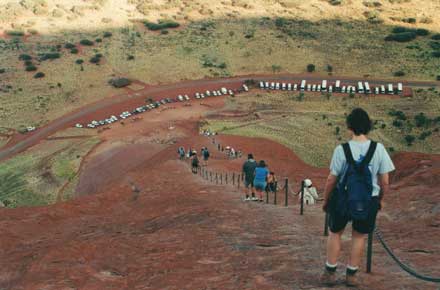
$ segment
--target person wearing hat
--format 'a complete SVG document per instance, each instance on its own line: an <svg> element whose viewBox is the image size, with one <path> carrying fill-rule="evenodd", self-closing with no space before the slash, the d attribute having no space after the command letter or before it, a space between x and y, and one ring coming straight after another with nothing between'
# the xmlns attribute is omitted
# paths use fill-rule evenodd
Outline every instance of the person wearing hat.
<svg viewBox="0 0 440 290"><path fill-rule="evenodd" d="M304 203L307 204L315 204L319 198L317 191L315 187L314 188L312 182L310 179L306 179L302 182L304 182L304 189L303 187L304 195ZM298 194L298 200L301 201L302 192L301 190Z"/></svg>

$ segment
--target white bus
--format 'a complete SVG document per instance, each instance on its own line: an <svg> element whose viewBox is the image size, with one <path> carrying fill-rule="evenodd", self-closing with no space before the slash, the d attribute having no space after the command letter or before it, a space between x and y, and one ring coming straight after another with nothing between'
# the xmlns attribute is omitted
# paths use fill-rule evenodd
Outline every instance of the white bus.
<svg viewBox="0 0 440 290"><path fill-rule="evenodd" d="M260 89L264 89L264 84L261 80L259 84L260 85Z"/></svg>
<svg viewBox="0 0 440 290"><path fill-rule="evenodd" d="M272 82L270 88L270 89L274 90L272 89L275 89L275 84L276 83Z"/></svg>
<svg viewBox="0 0 440 290"><path fill-rule="evenodd" d="M286 83L282 83L281 88L282 90L286 90Z"/></svg>
<svg viewBox="0 0 440 290"><path fill-rule="evenodd" d="M381 85L381 89L380 90L381 94L385 94L386 93L385 86L383 85Z"/></svg>
<svg viewBox="0 0 440 290"><path fill-rule="evenodd" d="M330 85L328 88L328 92L331 93L333 92L333 87Z"/></svg>
<svg viewBox="0 0 440 290"><path fill-rule="evenodd" d="M371 92L371 90L368 82L365 82L365 92L366 94L370 94Z"/></svg>
<svg viewBox="0 0 440 290"><path fill-rule="evenodd" d="M291 91L292 89L292 85L293 84L289 83L287 85L287 90Z"/></svg>
<svg viewBox="0 0 440 290"><path fill-rule="evenodd" d="M295 92L298 88L298 85L296 84L295 83L293 88Z"/></svg>
<svg viewBox="0 0 440 290"><path fill-rule="evenodd" d="M337 80L335 84L335 92L340 92L341 90L341 81L339 80Z"/></svg>
<svg viewBox="0 0 440 290"><path fill-rule="evenodd" d="M312 87L312 85L311 84L307 84L307 91L311 91Z"/></svg>
<svg viewBox="0 0 440 290"><path fill-rule="evenodd" d="M342 86L341 92L344 93L346 92L346 86Z"/></svg>
<svg viewBox="0 0 440 290"><path fill-rule="evenodd" d="M269 82L265 82L265 89L270 89L270 86Z"/></svg>
<svg viewBox="0 0 440 290"><path fill-rule="evenodd" d="M388 94L394 94L393 84L392 86L392 84L388 84Z"/></svg>
<svg viewBox="0 0 440 290"><path fill-rule="evenodd" d="M277 82L275 85L275 88L276 90L280 90L280 83Z"/></svg>
<svg viewBox="0 0 440 290"><path fill-rule="evenodd" d="M300 90L303 91L305 90L306 86L306 80L302 80L301 83Z"/></svg>
<svg viewBox="0 0 440 290"><path fill-rule="evenodd" d="M402 83L398 83L397 88L398 94L402 94L403 90L403 84Z"/></svg>
<svg viewBox="0 0 440 290"><path fill-rule="evenodd" d="M358 82L358 92L360 93L364 93L364 88L362 82Z"/></svg>
<svg viewBox="0 0 440 290"><path fill-rule="evenodd" d="M316 91L316 84L313 84L312 89L312 91Z"/></svg>
<svg viewBox="0 0 440 290"><path fill-rule="evenodd" d="M322 83L321 88L323 92L326 92L327 90L327 80L323 80Z"/></svg>
<svg viewBox="0 0 440 290"><path fill-rule="evenodd" d="M317 85L317 91L321 91L321 85Z"/></svg>
<svg viewBox="0 0 440 290"><path fill-rule="evenodd" d="M379 87L375 87L375 94L378 95L380 91Z"/></svg>

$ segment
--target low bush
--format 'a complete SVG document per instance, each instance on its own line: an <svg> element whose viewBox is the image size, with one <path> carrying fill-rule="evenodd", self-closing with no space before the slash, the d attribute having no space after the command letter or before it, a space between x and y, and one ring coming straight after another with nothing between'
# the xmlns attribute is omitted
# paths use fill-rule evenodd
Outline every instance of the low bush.
<svg viewBox="0 0 440 290"><path fill-rule="evenodd" d="M412 135L406 135L405 138L404 138L407 143L408 146L411 146L415 140L415 137Z"/></svg>
<svg viewBox="0 0 440 290"><path fill-rule="evenodd" d="M279 28L280 28L286 25L287 24L287 20L285 18L281 17L277 17L275 20L275 25Z"/></svg>
<svg viewBox="0 0 440 290"><path fill-rule="evenodd" d="M394 71L394 76L399 77L405 76L405 72L401 71L396 71L395 73Z"/></svg>
<svg viewBox="0 0 440 290"><path fill-rule="evenodd" d="M436 80L439 81L440 81L440 75L437 75Z"/></svg>
<svg viewBox="0 0 440 290"><path fill-rule="evenodd" d="M41 78L45 77L45 74L42 72L37 72L34 76L34 78Z"/></svg>
<svg viewBox="0 0 440 290"><path fill-rule="evenodd" d="M436 58L440 58L440 51L434 51L433 53L432 51L432 56Z"/></svg>
<svg viewBox="0 0 440 290"><path fill-rule="evenodd" d="M3 68L0 68L0 74L2 74L6 72L7 71Z"/></svg>
<svg viewBox="0 0 440 290"><path fill-rule="evenodd" d="M426 116L423 112L418 114L414 117L414 118L416 126L419 127L427 127L431 125L432 121L432 120L427 117Z"/></svg>
<svg viewBox="0 0 440 290"><path fill-rule="evenodd" d="M10 36L12 36L19 37L24 36L25 33L23 31L19 30L6 30L5 33L6 34Z"/></svg>
<svg viewBox="0 0 440 290"><path fill-rule="evenodd" d="M433 50L440 50L440 42L438 41L431 41L430 40L429 45Z"/></svg>
<svg viewBox="0 0 440 290"><path fill-rule="evenodd" d="M307 71L310 72L314 72L316 68L314 64L308 64L307 67Z"/></svg>
<svg viewBox="0 0 440 290"><path fill-rule="evenodd" d="M101 57L97 57L96 55L94 56L89 60L91 62L89 63L99 64L99 63L101 59Z"/></svg>
<svg viewBox="0 0 440 290"><path fill-rule="evenodd" d="M129 79L125 78L116 78L118 79L113 79L109 81L110 84L117 88L121 88L127 86L131 84L131 81Z"/></svg>
<svg viewBox="0 0 440 290"><path fill-rule="evenodd" d="M39 57L40 61L51 60L57 59L61 57L61 54L57 52L52 52L50 53L46 53L42 54L41 53Z"/></svg>
<svg viewBox="0 0 440 290"><path fill-rule="evenodd" d="M112 33L110 32L104 32L103 37L106 38L112 37Z"/></svg>
<svg viewBox="0 0 440 290"><path fill-rule="evenodd" d="M30 60L26 60L24 63L25 66L28 66L33 65L33 62Z"/></svg>
<svg viewBox="0 0 440 290"><path fill-rule="evenodd" d="M169 31L165 29L163 29L159 32L163 35L165 35L169 34Z"/></svg>
<svg viewBox="0 0 440 290"><path fill-rule="evenodd" d="M20 54L19 59L19 60L23 61L32 60L32 56L31 56L27 54Z"/></svg>
<svg viewBox="0 0 440 290"><path fill-rule="evenodd" d="M128 55L127 58L127 60L133 60L136 58L132 55Z"/></svg>
<svg viewBox="0 0 440 290"><path fill-rule="evenodd" d="M440 40L440 33L432 35L431 39L436 40Z"/></svg>
<svg viewBox="0 0 440 290"><path fill-rule="evenodd" d="M403 122L399 120L394 120L392 124L393 126L397 128L401 128L403 126Z"/></svg>
<svg viewBox="0 0 440 290"><path fill-rule="evenodd" d="M97 38L96 37L95 42L100 43L102 42L102 39L101 38Z"/></svg>
<svg viewBox="0 0 440 290"><path fill-rule="evenodd" d="M150 21L145 21L144 24L148 29L152 31L156 31L171 28L176 28L180 26L180 24L176 22L172 21L159 21L158 23L148 22Z"/></svg>
<svg viewBox="0 0 440 290"><path fill-rule="evenodd" d="M72 48L70 51L71 54L78 54L79 52L80 51L76 48Z"/></svg>
<svg viewBox="0 0 440 290"><path fill-rule="evenodd" d="M418 139L420 140L424 140L428 137L432 135L432 132L430 131L424 131L426 132L422 132L419 136Z"/></svg>
<svg viewBox="0 0 440 290"><path fill-rule="evenodd" d="M75 45L71 43L67 43L63 46L67 49L71 49L76 48L76 45Z"/></svg>
<svg viewBox="0 0 440 290"><path fill-rule="evenodd" d="M413 24L415 24L417 21L417 19L412 17L408 18L406 18L402 19L402 22Z"/></svg>
<svg viewBox="0 0 440 290"><path fill-rule="evenodd" d="M414 40L417 36L418 35L414 32L401 32L403 33L399 33L391 34L386 37L385 36L385 41L389 41L404 42L408 42Z"/></svg>
<svg viewBox="0 0 440 290"><path fill-rule="evenodd" d="M80 44L86 46L93 46L94 44L95 43L87 39L84 39L80 41Z"/></svg>
<svg viewBox="0 0 440 290"><path fill-rule="evenodd" d="M342 4L342 0L329 0L329 4L334 5L334 6L341 5Z"/></svg>
<svg viewBox="0 0 440 290"><path fill-rule="evenodd" d="M416 29L416 31L415 31L418 36L426 36L430 34L429 30L425 29Z"/></svg>
<svg viewBox="0 0 440 290"><path fill-rule="evenodd" d="M390 110L388 114L391 116L396 117L396 119L404 121L408 119L407 118L404 112L400 111L401 110L397 111L393 109L394 110Z"/></svg>
<svg viewBox="0 0 440 290"><path fill-rule="evenodd" d="M31 66L26 66L25 70L29 72L32 71L36 71L37 69L37 67L33 65L29 65Z"/></svg>
<svg viewBox="0 0 440 290"><path fill-rule="evenodd" d="M84 60L82 59L78 59L74 62L77 64L79 64L79 65L84 63Z"/></svg>

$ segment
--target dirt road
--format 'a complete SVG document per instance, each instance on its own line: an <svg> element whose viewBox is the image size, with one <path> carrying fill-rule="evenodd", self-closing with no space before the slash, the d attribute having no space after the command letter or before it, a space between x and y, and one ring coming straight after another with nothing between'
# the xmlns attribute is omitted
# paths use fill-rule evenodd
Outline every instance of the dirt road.
<svg viewBox="0 0 440 290"><path fill-rule="evenodd" d="M345 84L356 84L358 79L347 77L327 76L323 76L311 74L299 75L291 75L254 75L217 79L192 80L174 84L167 84L148 87L135 93L117 95L88 105L73 112L54 120L47 125L34 132L23 135L19 134L15 135L6 146L0 149L0 161L10 158L10 157L31 147L47 137L63 129L74 126L77 123L86 123L92 120L106 118L114 114L118 114L125 110L130 110L145 103L145 97L151 97L155 99L169 97L174 98L180 94L185 94L192 95L196 92L202 92L207 90L218 89L223 86L232 89L238 89L246 79L253 79L257 81L263 80L284 81L288 80L297 82L304 79L310 82L326 79L332 81L339 79ZM404 86L415 87L431 87L439 86L439 82L423 82L403 81ZM390 80L379 80L369 79L371 86L385 84L394 81Z"/></svg>

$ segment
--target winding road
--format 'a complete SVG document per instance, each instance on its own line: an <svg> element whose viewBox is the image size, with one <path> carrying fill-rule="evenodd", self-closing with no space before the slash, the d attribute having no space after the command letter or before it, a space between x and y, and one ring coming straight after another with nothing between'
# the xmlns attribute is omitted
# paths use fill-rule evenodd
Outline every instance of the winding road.
<svg viewBox="0 0 440 290"><path fill-rule="evenodd" d="M170 84L160 85L147 87L134 93L128 93L109 97L83 107L54 120L45 126L29 134L16 136L10 142L0 149L0 161L3 161L37 144L42 140L55 133L66 128L74 126L77 123L84 123L89 122L94 119L104 118L122 111L132 109L145 103L145 98L153 96L153 99L160 99L166 97L175 97L180 94L185 94L192 95L198 92L203 92L207 90L218 89L222 86L232 89L236 89L240 88L244 81L251 79L258 81L282 81L299 82L302 80L309 82L315 82L327 79L330 83L340 79L342 84L347 85L356 85L361 78L304 74L284 74L280 75L252 75L240 76L228 78L193 80ZM405 87L415 88L420 87L424 88L433 87L440 87L440 82L405 81L401 81ZM371 86L383 85L390 83L396 83L396 80L382 80L368 79Z"/></svg>

